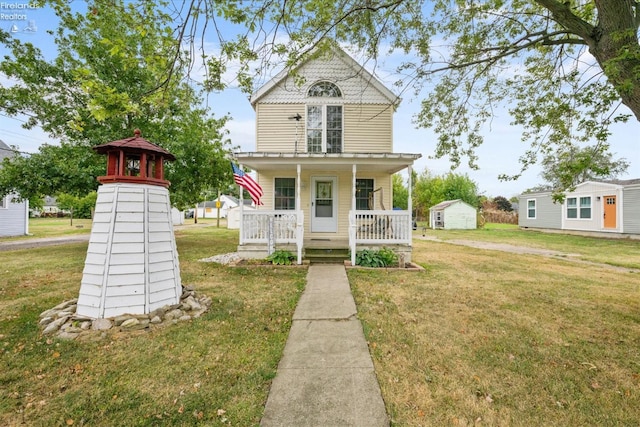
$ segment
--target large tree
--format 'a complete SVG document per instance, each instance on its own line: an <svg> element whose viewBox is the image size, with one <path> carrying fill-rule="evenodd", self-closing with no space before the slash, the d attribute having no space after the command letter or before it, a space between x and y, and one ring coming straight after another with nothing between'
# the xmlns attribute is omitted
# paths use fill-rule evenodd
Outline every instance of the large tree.
<svg viewBox="0 0 640 427"><path fill-rule="evenodd" d="M479 201L478 188L476 183L465 174L449 173L442 175L434 175L427 168L423 172L418 175L414 185L413 196L414 204L416 207L417 216L424 218L428 217L429 208L437 204L447 200L455 200L460 199L474 207L479 205Z"/></svg>
<svg viewBox="0 0 640 427"><path fill-rule="evenodd" d="M165 12L166 4L143 1L98 0L87 2L84 13L71 10L69 2L50 2L61 22L54 34L57 54L50 60L34 45L22 42L0 29L0 41L9 51L0 65L0 71L12 80L13 84L0 86L0 109L9 115L25 115L29 118L24 127L39 126L53 137L61 140L61 145L43 145L37 153L27 157L17 158L0 170L0 195L15 191L27 199L63 193L81 196L97 187L96 176L105 173L104 158L93 153L92 146L132 136L135 128L141 129L143 137L166 148L175 154L178 160L167 166L167 178L172 181L171 196L174 204L183 207L197 203L208 189L215 188L230 180L229 165L225 159L229 148L223 127L227 118L215 119L207 109L201 107L201 97L187 77L190 65L174 31L174 17Z"/></svg>
<svg viewBox="0 0 640 427"><path fill-rule="evenodd" d="M582 147L571 147L555 153L545 155L541 162L543 169L540 175L549 189L559 192L566 189L565 184L569 183L571 187L590 180L603 180L616 178L627 170L629 164L625 158L615 159L611 153L603 151L597 146Z"/></svg>
<svg viewBox="0 0 640 427"><path fill-rule="evenodd" d="M640 121L640 46L637 38L640 21L640 3L635 0L361 0L341 1L307 0L260 0L248 1L191 0L188 4L192 20L220 29L221 18L248 28L237 37L222 40L219 54L211 56L201 49L211 72L209 81L212 87L220 87L227 63L241 61L239 82L249 90L252 86L247 61L262 58L258 72L260 78L280 54L291 68L328 38L363 53L371 60L367 66L374 67L389 54L399 54L403 59L397 68L399 88L422 98L422 108L416 119L417 126L433 128L439 134L435 157L449 156L455 167L466 157L471 167L476 167L476 149L483 141L483 133L497 115L510 113L513 124L523 128L522 139L526 143L520 160L523 170L538 160L540 155L594 142L606 147L611 123L628 120L632 115ZM505 179L518 177L502 175Z"/></svg>

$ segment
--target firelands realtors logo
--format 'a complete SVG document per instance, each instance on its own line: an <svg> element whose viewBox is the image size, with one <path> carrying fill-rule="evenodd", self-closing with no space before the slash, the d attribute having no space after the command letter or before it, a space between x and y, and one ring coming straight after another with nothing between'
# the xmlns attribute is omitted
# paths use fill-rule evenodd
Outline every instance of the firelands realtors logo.
<svg viewBox="0 0 640 427"><path fill-rule="evenodd" d="M33 3L23 2L0 2L0 21L11 21L9 31L13 33L22 32L34 32L38 30L34 19L29 18L29 12L38 9L37 5Z"/></svg>

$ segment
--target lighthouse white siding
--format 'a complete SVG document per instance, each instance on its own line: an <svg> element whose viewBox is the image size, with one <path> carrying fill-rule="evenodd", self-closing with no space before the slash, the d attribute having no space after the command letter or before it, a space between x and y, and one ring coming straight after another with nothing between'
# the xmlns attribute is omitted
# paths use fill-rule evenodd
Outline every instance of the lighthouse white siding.
<svg viewBox="0 0 640 427"><path fill-rule="evenodd" d="M115 316L127 313L134 314L148 313L159 307L178 303L181 293L181 284L177 251L175 244L168 191L163 187L148 185L116 183L103 185L99 188L95 214L78 301L78 314L94 318Z"/></svg>

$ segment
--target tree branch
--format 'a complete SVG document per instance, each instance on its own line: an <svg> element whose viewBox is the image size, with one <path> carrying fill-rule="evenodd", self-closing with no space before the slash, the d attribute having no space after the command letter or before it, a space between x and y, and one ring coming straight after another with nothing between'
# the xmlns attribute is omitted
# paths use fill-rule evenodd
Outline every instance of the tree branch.
<svg viewBox="0 0 640 427"><path fill-rule="evenodd" d="M570 6L570 2L560 2L556 0L533 0L538 4L551 12L554 21L570 32L585 40L587 44L594 41L594 33L595 27L574 14L571 10Z"/></svg>

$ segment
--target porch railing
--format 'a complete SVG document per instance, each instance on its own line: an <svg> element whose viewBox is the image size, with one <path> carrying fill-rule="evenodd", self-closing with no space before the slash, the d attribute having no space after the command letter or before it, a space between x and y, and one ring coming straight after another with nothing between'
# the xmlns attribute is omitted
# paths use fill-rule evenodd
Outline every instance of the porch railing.
<svg viewBox="0 0 640 427"><path fill-rule="evenodd" d="M352 263L355 263L356 244L374 244L378 245L389 244L406 244L410 245L412 240L412 219L409 211L377 210L358 210L354 211L350 211L350 221L349 244L351 251Z"/></svg>
<svg viewBox="0 0 640 427"><path fill-rule="evenodd" d="M244 210L241 219L242 223L240 235L240 244L249 244L253 243L268 244L296 244L298 263L300 264L302 260L302 250L304 231L303 232L304 215L302 211L260 210Z"/></svg>

